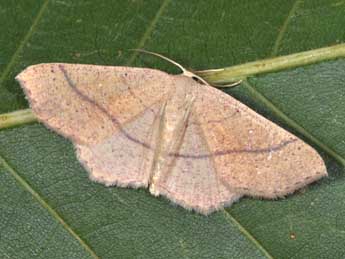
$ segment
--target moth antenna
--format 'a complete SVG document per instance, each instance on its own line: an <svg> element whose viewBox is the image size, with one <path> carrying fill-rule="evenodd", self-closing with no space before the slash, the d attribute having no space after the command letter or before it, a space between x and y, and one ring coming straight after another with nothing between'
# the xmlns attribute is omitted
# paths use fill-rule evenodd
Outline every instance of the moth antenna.
<svg viewBox="0 0 345 259"><path fill-rule="evenodd" d="M196 78L206 85L209 85L209 83L199 76L186 69L180 64L176 62L169 58L157 53L141 49L131 49L129 50L136 51L148 54L159 57L167 61L176 66L182 70L182 74L188 77L195 78Z"/></svg>

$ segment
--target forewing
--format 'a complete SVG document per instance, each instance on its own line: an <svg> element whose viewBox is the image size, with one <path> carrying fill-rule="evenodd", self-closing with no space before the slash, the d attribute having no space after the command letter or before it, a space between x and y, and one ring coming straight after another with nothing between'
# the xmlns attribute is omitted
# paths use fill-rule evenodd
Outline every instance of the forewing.
<svg viewBox="0 0 345 259"><path fill-rule="evenodd" d="M158 70L122 67L101 66L73 64L52 63L30 66L15 78L20 82L30 103L31 108L39 120L49 127L55 130L75 143L85 145L99 143L110 137L152 105L159 102L171 89L172 83L169 75Z"/></svg>
<svg viewBox="0 0 345 259"><path fill-rule="evenodd" d="M323 161L315 150L298 138L275 124L266 119L232 97L216 89L204 85L200 87L199 96L195 104L196 112L199 116L200 124L215 165L215 169L222 183L239 193L254 196L272 198L286 195L328 174Z"/></svg>

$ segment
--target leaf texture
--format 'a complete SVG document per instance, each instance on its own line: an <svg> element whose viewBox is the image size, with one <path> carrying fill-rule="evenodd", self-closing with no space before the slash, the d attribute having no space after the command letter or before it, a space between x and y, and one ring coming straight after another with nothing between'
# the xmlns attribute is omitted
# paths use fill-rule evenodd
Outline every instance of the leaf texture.
<svg viewBox="0 0 345 259"><path fill-rule="evenodd" d="M9 258L234 258L341 258L345 251L345 205L343 199L345 192L344 170L345 152L345 113L344 109L345 61L341 59L250 78L241 85L227 92L267 117L305 140L319 151L327 162L329 177L294 195L275 201L246 199L230 208L207 217L198 215L173 206L164 198L153 198L144 190L109 188L89 181L86 173L76 160L71 143L36 123L0 131L0 230L0 258ZM233 1L115 1L105 0L99 1L5 0L0 2L0 47L0 112L5 113L28 107L23 93L13 77L30 64L49 62L60 62L153 67L172 72L171 67L159 60L141 56L126 49L141 48L167 55L187 67L206 69L229 66L270 57L314 49L344 42L344 2L336 0L297 1L293 0Z"/></svg>

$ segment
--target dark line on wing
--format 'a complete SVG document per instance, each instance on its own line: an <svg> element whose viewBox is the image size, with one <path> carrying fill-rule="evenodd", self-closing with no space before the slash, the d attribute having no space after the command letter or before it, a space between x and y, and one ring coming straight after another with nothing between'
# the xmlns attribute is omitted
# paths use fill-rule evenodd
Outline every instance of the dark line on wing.
<svg viewBox="0 0 345 259"><path fill-rule="evenodd" d="M189 155L191 154L180 154L176 153L172 154L170 154L177 157L188 158L205 158L215 156L220 156L232 154L248 153L255 154L260 154L265 153L278 151L280 150L291 143L295 142L299 139L294 138L296 139L292 139L285 141L284 141L274 146L273 146L266 148L251 149L229 150L217 151L211 154Z"/></svg>
<svg viewBox="0 0 345 259"><path fill-rule="evenodd" d="M294 142L299 139L295 138L280 143L276 145L267 148L251 149L232 150L216 151L215 153L201 154L198 155L188 154L170 153L169 156L184 158L197 159L202 159L210 157L244 153L259 154L280 150L289 144ZM148 144L132 136L125 130L117 119L110 114L109 114L107 110L101 106L96 102L84 94L77 88L75 83L71 79L68 74L63 65L60 64L59 67L67 81L69 86L85 101L93 105L103 112L119 129L122 134L127 138L135 143L139 144L148 149L152 150L153 148Z"/></svg>
<svg viewBox="0 0 345 259"><path fill-rule="evenodd" d="M150 145L137 139L133 137L125 131L119 121L114 117L109 114L106 109L101 106L96 102L85 95L76 87L75 83L71 80L66 71L63 65L60 64L59 67L67 81L69 86L85 101L95 106L103 112L119 129L121 133L125 135L128 139L145 147L149 149L151 149Z"/></svg>
<svg viewBox="0 0 345 259"><path fill-rule="evenodd" d="M232 115L226 116L220 119L213 120L209 120L205 122L201 123L197 122L190 122L187 124L197 125L212 124L224 123L224 121L228 120L234 117L234 115L238 112L234 112Z"/></svg>

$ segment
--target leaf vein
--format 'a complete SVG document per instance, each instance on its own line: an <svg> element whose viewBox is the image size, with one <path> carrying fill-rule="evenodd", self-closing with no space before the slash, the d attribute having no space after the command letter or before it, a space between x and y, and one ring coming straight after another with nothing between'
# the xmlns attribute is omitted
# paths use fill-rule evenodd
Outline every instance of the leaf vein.
<svg viewBox="0 0 345 259"><path fill-rule="evenodd" d="M170 2L172 0L164 0L161 5L156 14L148 26L135 49L142 49L145 44L147 40L151 34L160 17L161 17L164 11ZM129 65L134 61L138 54L138 52L134 52L134 53L129 59L127 63L127 65Z"/></svg>
<svg viewBox="0 0 345 259"><path fill-rule="evenodd" d="M300 0L296 0L288 14L279 32L276 40L273 47L272 51L271 56L276 56L279 50L280 45L287 30L287 28L292 18L302 1Z"/></svg>
<svg viewBox="0 0 345 259"><path fill-rule="evenodd" d="M235 219L227 210L224 210L224 216L227 221L231 224L236 226L242 234L243 235L257 247L266 257L270 259L274 259L274 258L262 245L250 232L246 230L242 224Z"/></svg>
<svg viewBox="0 0 345 259"><path fill-rule="evenodd" d="M7 171L15 178L17 182L37 200L41 205L44 208L66 229L82 246L93 258L99 258L97 255L85 241L77 234L53 208L45 201L41 195L32 188L29 183L18 174L15 169L12 168L5 159L1 156L0 157L0 164L2 164Z"/></svg>
<svg viewBox="0 0 345 259"><path fill-rule="evenodd" d="M245 79L242 83L253 95L275 114L279 116L282 119L292 128L308 139L335 160L342 165L345 166L345 158L343 157L330 147L329 146L325 144L299 124L283 112L274 104L268 99L259 91L254 87L246 80Z"/></svg>
<svg viewBox="0 0 345 259"><path fill-rule="evenodd" d="M17 49L14 53L12 57L5 68L3 73L0 78L0 84L1 86L14 65L17 58L27 42L28 42L37 25L43 16L47 8L49 1L50 0L46 0L42 5L35 18L34 19L32 24L29 29L27 33L19 44Z"/></svg>

